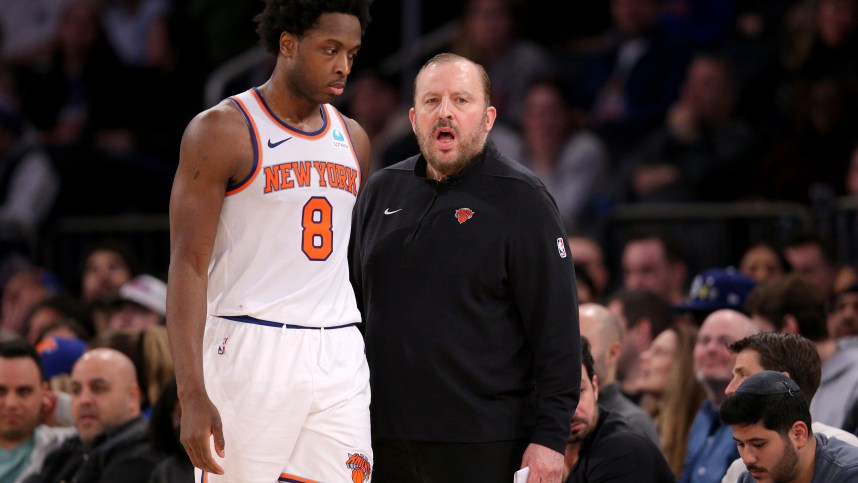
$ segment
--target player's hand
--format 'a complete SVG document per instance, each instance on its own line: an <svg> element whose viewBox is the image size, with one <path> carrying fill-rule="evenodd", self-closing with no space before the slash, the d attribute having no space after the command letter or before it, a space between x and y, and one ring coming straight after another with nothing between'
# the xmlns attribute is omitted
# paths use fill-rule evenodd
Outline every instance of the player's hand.
<svg viewBox="0 0 858 483"><path fill-rule="evenodd" d="M521 467L530 467L527 483L561 483L564 464L564 455L547 447L534 443L530 443L526 449L523 455Z"/></svg>
<svg viewBox="0 0 858 483"><path fill-rule="evenodd" d="M200 397L181 401L182 409L180 432L180 439L193 465L206 472L221 475L223 474L223 469L215 460L212 454L210 440L213 436L215 451L222 459L225 455L225 444L221 419L217 409L206 395Z"/></svg>

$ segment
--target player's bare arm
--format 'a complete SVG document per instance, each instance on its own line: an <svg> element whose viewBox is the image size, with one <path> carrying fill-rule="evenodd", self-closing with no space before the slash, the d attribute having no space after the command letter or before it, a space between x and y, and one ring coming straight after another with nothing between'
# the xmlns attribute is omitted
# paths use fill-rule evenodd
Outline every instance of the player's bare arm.
<svg viewBox="0 0 858 483"><path fill-rule="evenodd" d="M371 148L370 141L366 132L358 122L344 116L346 122L348 127L350 136L353 142L357 156L361 165L362 175L360 184L360 188L362 189L370 173L370 162Z"/></svg>
<svg viewBox="0 0 858 483"><path fill-rule="evenodd" d="M204 386L202 359L202 341L207 313L206 300L208 266L212 255L219 217L227 185L231 180L240 179L249 171L252 160L252 146L243 116L227 100L217 106L199 114L189 124L183 136L180 151L180 159L174 182L169 209L171 250L168 288L167 325L178 386L178 395L183 408L181 439L193 464L204 471L219 474L224 472L211 455L210 438L214 437L216 450L222 456L225 449L219 413L209 399Z"/></svg>

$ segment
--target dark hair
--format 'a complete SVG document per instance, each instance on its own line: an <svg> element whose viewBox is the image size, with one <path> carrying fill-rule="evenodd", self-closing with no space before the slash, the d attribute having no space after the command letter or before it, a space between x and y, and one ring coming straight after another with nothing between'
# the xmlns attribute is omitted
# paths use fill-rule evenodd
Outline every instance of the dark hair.
<svg viewBox="0 0 858 483"><path fill-rule="evenodd" d="M719 415L722 422L727 425L751 425L761 422L766 429L776 432L784 438L797 420L805 423L809 431L811 431L811 419L808 402L799 390L796 394L785 394L763 395L737 392L729 396L721 405Z"/></svg>
<svg viewBox="0 0 858 483"><path fill-rule="evenodd" d="M491 82L486 70L482 65L460 55L446 52L435 55L425 62L418 72L414 79L412 86L412 98L416 99L416 94L417 82L420 75L427 67L433 64L440 64L440 65L463 61L473 64L477 68L483 89L484 98L487 106L491 106L491 99L492 91Z"/></svg>
<svg viewBox="0 0 858 483"><path fill-rule="evenodd" d="M812 341L821 341L828 337L826 317L827 318L825 302L819 293L816 286L802 274L792 272L781 278L762 283L751 292L746 303L747 311L751 314L757 314L765 318L773 324L776 331L782 330L784 325L783 319L787 315L794 316L797 322L799 333Z"/></svg>
<svg viewBox="0 0 858 483"><path fill-rule="evenodd" d="M0 358L8 359L23 358L29 358L33 360L37 367L39 372L39 379L42 380L44 376L44 369L41 357L35 347L23 339L15 339L1 342L0 343Z"/></svg>
<svg viewBox="0 0 858 483"><path fill-rule="evenodd" d="M732 343L729 347L735 354L745 350L752 350L758 353L760 366L765 370L770 370L788 373L789 377L796 382L810 402L813 398L821 381L821 361L817 350L813 342L801 335L771 332L762 332L744 338Z"/></svg>
<svg viewBox="0 0 858 483"><path fill-rule="evenodd" d="M168 456L179 456L190 461L178 437L178 431L173 425L172 414L178 402L177 385L174 377L163 386L159 397L152 408L149 430L150 442L155 449Z"/></svg>
<svg viewBox="0 0 858 483"><path fill-rule="evenodd" d="M646 319L650 321L652 338L654 338L671 325L674 321L674 316L669 303L660 296L645 290L633 289L620 289L610 296L608 303L615 300L621 303L623 315L626 319L627 329L631 329L639 324L641 320Z"/></svg>
<svg viewBox="0 0 858 483"><path fill-rule="evenodd" d="M583 364L589 380L592 381L595 374L594 367L594 359L591 352L591 346L589 342L585 336L581 336L582 364Z"/></svg>
<svg viewBox="0 0 858 483"><path fill-rule="evenodd" d="M637 242L652 239L654 239L660 242L664 250L666 259L671 262L686 262L685 253L682 245L678 238L668 231L650 227L645 228L637 228L631 231L625 240L624 247L632 242Z"/></svg>
<svg viewBox="0 0 858 483"><path fill-rule="evenodd" d="M81 268L80 273L83 273L86 268L86 264L91 256L98 251L109 251L117 254L124 260L128 267L132 277L138 274L140 270L140 265L134 249L129 243L123 240L114 238L106 238L99 241L90 247L83 259L84 264Z"/></svg>
<svg viewBox="0 0 858 483"><path fill-rule="evenodd" d="M56 322L42 328L38 335L37 342L43 338L46 332L63 326L67 327L83 340L88 340L94 335L94 324L89 314L77 299L67 294L60 294L42 300L33 305L27 313L24 319L23 334L26 336L30 329L31 324L31 320L37 311L46 308L50 308L61 314L62 318L62 322Z"/></svg>
<svg viewBox="0 0 858 483"><path fill-rule="evenodd" d="M836 265L838 261L837 251L831 240L813 231L797 231L788 235L785 242L785 249L806 245L812 245L819 248L825 261L830 265Z"/></svg>
<svg viewBox="0 0 858 483"><path fill-rule="evenodd" d="M268 52L276 55L279 51L280 36L282 32L288 32L300 38L308 31L316 27L321 16L326 13L341 13L357 17L361 26L361 33L364 33L371 19L369 11L371 0L265 0L265 8L253 19L258 25L256 31L260 38L260 43Z"/></svg>

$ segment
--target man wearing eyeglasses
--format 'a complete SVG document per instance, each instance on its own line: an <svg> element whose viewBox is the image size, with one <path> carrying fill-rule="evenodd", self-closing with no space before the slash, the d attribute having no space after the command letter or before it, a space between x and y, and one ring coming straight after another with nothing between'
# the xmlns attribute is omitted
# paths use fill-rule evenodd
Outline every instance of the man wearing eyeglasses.
<svg viewBox="0 0 858 483"><path fill-rule="evenodd" d="M683 483L719 483L732 462L739 456L732 435L730 427L721 423L718 416L719 407L726 397L725 390L732 378L732 370L736 356L729 348L730 344L758 332L757 328L749 317L735 310L729 309L721 309L710 314L701 325L693 353L695 374L697 379L703 386L707 396L696 416L689 433L687 455L679 481Z"/></svg>

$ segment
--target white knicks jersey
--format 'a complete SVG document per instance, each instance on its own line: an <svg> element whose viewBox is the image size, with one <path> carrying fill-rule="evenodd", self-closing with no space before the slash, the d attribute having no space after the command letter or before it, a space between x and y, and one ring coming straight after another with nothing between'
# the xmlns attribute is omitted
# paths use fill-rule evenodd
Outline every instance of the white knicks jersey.
<svg viewBox="0 0 858 483"><path fill-rule="evenodd" d="M349 280L347 257L352 211L362 176L361 168L344 120L332 105L322 105L323 126L317 132L303 132L288 126L274 115L257 89L253 89L229 98L245 116L253 143L254 169L248 177L227 189L219 221L212 260L209 267L208 310L210 315L221 316L245 315L269 321L312 327L325 327L360 322L360 316Z"/></svg>

